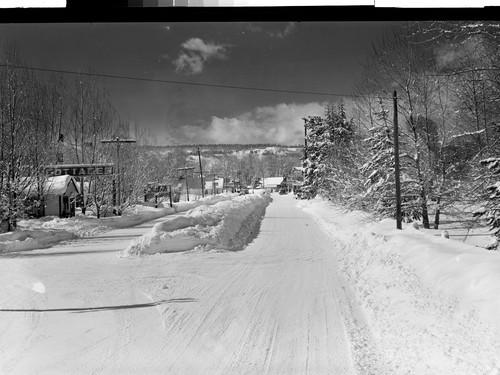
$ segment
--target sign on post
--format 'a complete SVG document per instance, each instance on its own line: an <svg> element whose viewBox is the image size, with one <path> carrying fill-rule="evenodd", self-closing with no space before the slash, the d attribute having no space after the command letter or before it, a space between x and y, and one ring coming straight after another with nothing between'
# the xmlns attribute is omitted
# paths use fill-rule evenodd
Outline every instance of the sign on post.
<svg viewBox="0 0 500 375"><path fill-rule="evenodd" d="M105 175L109 175L113 174L113 170L114 164L78 164L74 165L61 165L45 166L45 172L49 177L65 175L76 176L86 176Z"/></svg>

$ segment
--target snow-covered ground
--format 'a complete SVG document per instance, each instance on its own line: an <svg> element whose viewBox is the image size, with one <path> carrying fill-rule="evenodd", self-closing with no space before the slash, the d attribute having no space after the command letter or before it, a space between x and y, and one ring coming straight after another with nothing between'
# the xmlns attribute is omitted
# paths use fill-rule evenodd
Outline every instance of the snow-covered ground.
<svg viewBox="0 0 500 375"><path fill-rule="evenodd" d="M107 232L114 229L131 227L162 217L176 213L184 212L199 206L208 206L219 202L232 200L235 194L219 194L201 199L174 203L172 208L166 203L159 203L159 208L155 208L150 204L130 206L125 209L122 216L105 217L98 219L94 216L88 215L77 215L71 218L62 218L50 216L37 219L23 220L18 223L18 229L14 232L0 234L0 253L5 252L46 248L66 240L81 237L88 237Z"/></svg>
<svg viewBox="0 0 500 375"><path fill-rule="evenodd" d="M266 194L239 196L233 194L180 203L172 209L135 208L135 212L106 221L106 230L92 230L106 220L83 218L22 223L31 234L65 228L68 234L83 237L59 243L50 248L27 251L12 247L0 254L0 374L111 374L115 373L132 374L333 374L500 375L500 252L486 250L461 241L462 237L441 238L438 231L425 231L408 224L399 232L393 220L375 221L362 212L347 213L319 198L301 202L290 195ZM18 245L26 241L23 232L13 232L9 241Z"/></svg>
<svg viewBox="0 0 500 375"><path fill-rule="evenodd" d="M388 219L373 223L366 214L359 212L347 213L320 199L301 201L298 205L314 216L316 221L335 242L340 241L341 245L333 249L332 254L353 286L358 300L363 308L379 347L397 374L500 374L500 252L487 250L455 240L438 237L431 231L418 230L412 225L403 225L403 230L397 230L395 221Z"/></svg>

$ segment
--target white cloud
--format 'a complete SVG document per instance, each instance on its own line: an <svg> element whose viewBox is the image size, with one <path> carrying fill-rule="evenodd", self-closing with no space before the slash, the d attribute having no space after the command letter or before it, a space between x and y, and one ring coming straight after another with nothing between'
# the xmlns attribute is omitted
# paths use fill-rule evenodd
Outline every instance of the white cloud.
<svg viewBox="0 0 500 375"><path fill-rule="evenodd" d="M222 45L218 45L210 43L206 43L202 40L198 38L192 38L182 44L183 48L194 53L199 53L205 60L211 58L225 58L226 47Z"/></svg>
<svg viewBox="0 0 500 375"><path fill-rule="evenodd" d="M294 31L296 27L294 23L293 22L289 22L283 30L281 30L274 32L268 32L268 35L278 38L284 38Z"/></svg>
<svg viewBox="0 0 500 375"><path fill-rule="evenodd" d="M210 125L205 129L197 129L195 132L191 126L189 129L185 128L184 134L192 143L226 143L230 144L239 143L276 143L286 145L299 144L303 144L304 128L304 117L324 114L324 104L320 103L294 104L286 104L282 103L275 106L259 107L250 112L244 113L237 117L229 118L212 117Z"/></svg>
<svg viewBox="0 0 500 375"><path fill-rule="evenodd" d="M257 33L264 32L269 36L275 38L284 38L293 32L296 28L296 24L293 22L288 22L284 28L280 30L264 30L261 26L252 24L248 24L247 28L249 31Z"/></svg>
<svg viewBox="0 0 500 375"><path fill-rule="evenodd" d="M191 38L182 44L182 49L178 57L173 62L176 67L176 72L183 72L189 74L197 74L202 72L206 62L215 59L221 60L226 58L227 46L225 45L220 45L213 43L208 43L199 38Z"/></svg>
<svg viewBox="0 0 500 375"><path fill-rule="evenodd" d="M174 62L177 72L183 71L189 74L197 74L202 72L204 66L202 58L200 56L192 54L181 53L178 57Z"/></svg>

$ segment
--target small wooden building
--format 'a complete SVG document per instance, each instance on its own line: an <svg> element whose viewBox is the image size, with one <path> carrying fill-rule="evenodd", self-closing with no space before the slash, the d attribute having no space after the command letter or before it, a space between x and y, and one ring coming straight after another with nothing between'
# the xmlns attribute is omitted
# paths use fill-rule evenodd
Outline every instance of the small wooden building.
<svg viewBox="0 0 500 375"><path fill-rule="evenodd" d="M214 194L218 194L222 192L223 191L224 183L224 179L221 177L215 177L215 178L208 176L210 177L204 178L205 186L205 194L213 195Z"/></svg>
<svg viewBox="0 0 500 375"><path fill-rule="evenodd" d="M60 175L62 176L49 177L45 183L44 193L45 191L45 215L49 216L70 217L75 216L76 206L76 197L79 192L78 186L74 178L68 175Z"/></svg>
<svg viewBox="0 0 500 375"><path fill-rule="evenodd" d="M278 191L280 186L283 181L283 177L265 177L264 180L263 188L266 189L270 189L271 193L272 192Z"/></svg>

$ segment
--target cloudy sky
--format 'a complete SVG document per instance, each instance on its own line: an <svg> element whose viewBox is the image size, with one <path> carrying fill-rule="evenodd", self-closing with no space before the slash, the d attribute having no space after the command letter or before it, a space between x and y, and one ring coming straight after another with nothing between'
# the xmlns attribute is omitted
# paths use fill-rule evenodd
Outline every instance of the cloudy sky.
<svg viewBox="0 0 500 375"><path fill-rule="evenodd" d="M13 40L18 44L25 61L34 67L74 71L84 64L103 74L157 80L147 81L106 78L105 83L114 106L121 116L155 132L159 143L267 143L302 144L303 116L322 114L324 103L337 100L336 96L292 93L287 91L314 93L349 94L362 69L360 64L370 49L373 41L380 37L392 24L384 22L307 22L253 23L241 22L215 23L205 22L189 23L178 23L0 24L0 44ZM233 86L229 88L208 86L186 85L180 82L210 85ZM240 89L244 87L278 90L283 92ZM174 81L179 83L158 82Z"/></svg>

